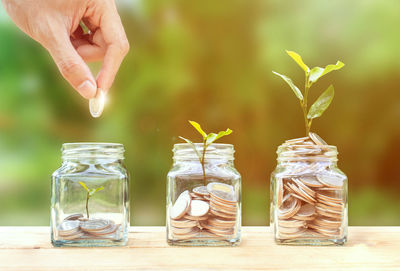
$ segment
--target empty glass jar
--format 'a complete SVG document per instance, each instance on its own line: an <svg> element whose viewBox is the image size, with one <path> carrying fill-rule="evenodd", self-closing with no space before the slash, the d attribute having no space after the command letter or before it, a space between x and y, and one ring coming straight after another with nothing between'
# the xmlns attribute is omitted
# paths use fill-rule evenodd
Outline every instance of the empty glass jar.
<svg viewBox="0 0 400 271"><path fill-rule="evenodd" d="M167 203L166 210L167 240L170 245L205 246L232 246L240 243L241 233L241 176L234 167L234 150L233 145L225 144L211 144L206 150L204 157L204 166L200 161L198 154L203 155L203 144L195 144L197 154L190 144L175 144L174 148L173 165L167 176Z"/></svg>
<svg viewBox="0 0 400 271"><path fill-rule="evenodd" d="M54 172L52 176L51 203L51 238L53 246L121 246L126 244L129 222L129 182L128 173L123 163L124 157L124 148L122 144L106 143L65 143L62 148L62 166Z"/></svg>
<svg viewBox="0 0 400 271"><path fill-rule="evenodd" d="M328 145L316 134L310 133L310 137L288 140L278 148L277 166L271 177L271 226L274 232L275 241L280 244L309 245L343 245L347 240L348 211L347 206L347 177L337 166L337 150L335 146Z"/></svg>

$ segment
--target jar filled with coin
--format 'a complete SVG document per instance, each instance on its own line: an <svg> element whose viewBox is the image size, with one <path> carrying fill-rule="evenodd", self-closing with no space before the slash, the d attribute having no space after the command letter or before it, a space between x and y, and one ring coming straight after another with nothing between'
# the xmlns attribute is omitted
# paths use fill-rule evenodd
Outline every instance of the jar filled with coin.
<svg viewBox="0 0 400 271"><path fill-rule="evenodd" d="M347 226L348 222L347 209L347 176L337 167L337 150L335 146L328 145L321 137L314 133L309 133L308 137L288 140L278 148L277 166L271 177L271 225L274 230L275 242L286 244L311 245L340 245L345 243L347 239Z"/></svg>
<svg viewBox="0 0 400 271"><path fill-rule="evenodd" d="M203 153L205 144L199 143L175 144L173 151L173 166L168 174L167 181L167 240L170 245L207 246L231 246L239 244L241 233L241 176L234 167L234 145L211 143ZM201 163L198 158L199 154L204 158Z"/></svg>
<svg viewBox="0 0 400 271"><path fill-rule="evenodd" d="M126 244L129 224L129 180L128 173L124 165L124 148L122 144L108 143L65 143L62 148L62 166L54 172L52 176L51 203L51 241L54 246L121 246Z"/></svg>

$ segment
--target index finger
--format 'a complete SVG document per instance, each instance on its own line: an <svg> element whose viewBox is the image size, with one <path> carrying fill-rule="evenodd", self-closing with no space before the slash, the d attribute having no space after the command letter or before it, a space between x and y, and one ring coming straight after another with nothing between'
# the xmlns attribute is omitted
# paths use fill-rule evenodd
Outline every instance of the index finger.
<svg viewBox="0 0 400 271"><path fill-rule="evenodd" d="M103 12L100 23L100 29L101 29L106 46L106 51L101 69L98 75L97 79L97 83L98 87L106 91L108 91L112 85L117 72L124 58L129 50L129 43L126 36L123 26L115 5L114 1L109 1L110 6L106 8Z"/></svg>

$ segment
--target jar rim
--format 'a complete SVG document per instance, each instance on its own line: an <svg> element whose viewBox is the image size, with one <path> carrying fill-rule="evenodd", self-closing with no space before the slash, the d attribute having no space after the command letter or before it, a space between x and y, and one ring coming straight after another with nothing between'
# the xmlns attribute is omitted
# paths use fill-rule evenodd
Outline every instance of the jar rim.
<svg viewBox="0 0 400 271"><path fill-rule="evenodd" d="M61 147L62 155L62 159L86 158L105 158L124 159L124 152L125 152L123 144L119 143L95 142L74 142L72 143L66 143L62 144L62 149Z"/></svg>
<svg viewBox="0 0 400 271"><path fill-rule="evenodd" d="M205 155L207 159L219 159L234 160L234 152L235 152L233 144L217 143L212 143L207 147ZM191 144L187 143L175 143L172 151L174 154L173 159L183 160L188 159L188 160L195 159L199 159ZM193 143L197 151L201 154L203 151L204 143Z"/></svg>
<svg viewBox="0 0 400 271"><path fill-rule="evenodd" d="M278 153L277 162L301 162L305 161L324 162L335 162L338 160L337 157L338 154L337 147L333 145L313 145L301 144L291 145L284 143L277 148L277 155Z"/></svg>

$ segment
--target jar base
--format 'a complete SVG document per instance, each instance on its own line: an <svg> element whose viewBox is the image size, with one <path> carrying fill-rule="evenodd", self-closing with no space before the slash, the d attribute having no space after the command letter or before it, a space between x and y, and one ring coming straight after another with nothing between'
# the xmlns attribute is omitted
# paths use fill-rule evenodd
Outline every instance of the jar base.
<svg viewBox="0 0 400 271"><path fill-rule="evenodd" d="M127 239L123 239L119 240L52 240L52 245L56 247L109 247L126 246L127 243Z"/></svg>
<svg viewBox="0 0 400 271"><path fill-rule="evenodd" d="M323 239L325 238L317 239L313 238L313 239L309 238L305 238L287 239L283 239L275 238L275 242L280 245L304 246L340 246L344 245L347 241L347 236L340 238L329 238Z"/></svg>
<svg viewBox="0 0 400 271"><path fill-rule="evenodd" d="M178 240L174 240L168 239L167 241L170 246L212 246L216 247L229 246L237 246L240 244L241 240L238 238L234 239L224 240L213 240L207 239L209 240L196 239Z"/></svg>

